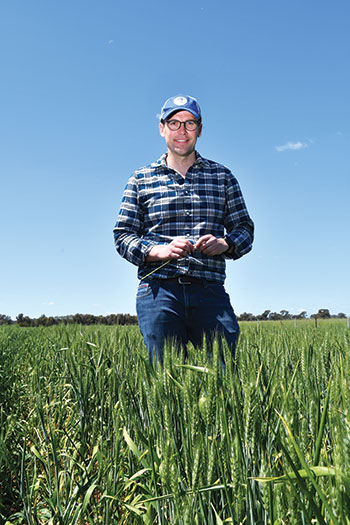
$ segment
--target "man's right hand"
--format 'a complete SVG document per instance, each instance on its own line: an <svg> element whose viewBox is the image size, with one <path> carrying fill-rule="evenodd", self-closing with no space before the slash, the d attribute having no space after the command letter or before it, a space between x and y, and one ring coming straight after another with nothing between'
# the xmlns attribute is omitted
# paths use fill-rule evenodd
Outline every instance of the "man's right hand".
<svg viewBox="0 0 350 525"><path fill-rule="evenodd" d="M188 240L178 238L173 240L170 244L164 245L156 245L152 247L146 258L146 262L151 262L164 261L174 259L178 259L185 256L193 251L194 247L192 243Z"/></svg>

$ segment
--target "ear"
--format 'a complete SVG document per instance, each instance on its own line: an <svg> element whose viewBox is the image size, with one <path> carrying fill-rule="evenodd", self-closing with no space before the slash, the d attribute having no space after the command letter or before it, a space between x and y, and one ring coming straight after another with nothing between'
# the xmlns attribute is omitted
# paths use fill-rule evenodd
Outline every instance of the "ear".
<svg viewBox="0 0 350 525"><path fill-rule="evenodd" d="M197 138L199 138L201 136L202 132L202 124L200 124L199 128L198 126L197 134Z"/></svg>
<svg viewBox="0 0 350 525"><path fill-rule="evenodd" d="M164 123L160 122L159 125L159 131L161 136L164 137L164 130L165 126Z"/></svg>

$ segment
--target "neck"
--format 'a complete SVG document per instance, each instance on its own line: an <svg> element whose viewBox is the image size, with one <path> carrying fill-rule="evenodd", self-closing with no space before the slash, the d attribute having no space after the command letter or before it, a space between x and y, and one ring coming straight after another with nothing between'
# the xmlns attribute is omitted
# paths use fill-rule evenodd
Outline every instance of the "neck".
<svg viewBox="0 0 350 525"><path fill-rule="evenodd" d="M166 162L167 161L167 166L175 170L179 173L184 177L186 177L186 174L189 168L193 165L196 160L196 155L194 151L188 156L184 157L178 156L173 154L172 152L168 151Z"/></svg>

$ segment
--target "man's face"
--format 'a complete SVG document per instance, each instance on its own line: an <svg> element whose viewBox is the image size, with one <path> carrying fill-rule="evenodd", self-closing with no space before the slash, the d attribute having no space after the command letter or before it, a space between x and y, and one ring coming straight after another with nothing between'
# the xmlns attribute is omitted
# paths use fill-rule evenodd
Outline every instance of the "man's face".
<svg viewBox="0 0 350 525"><path fill-rule="evenodd" d="M186 157L190 155L194 152L196 143L199 136L201 135L202 125L199 125L196 130L190 131L186 130L185 126L181 125L180 129L174 131L170 130L167 124L160 123L159 126L160 134L165 140L169 151L175 155L182 157ZM177 120L183 122L190 120L196 120L193 114L187 111L180 111L170 116L169 120Z"/></svg>

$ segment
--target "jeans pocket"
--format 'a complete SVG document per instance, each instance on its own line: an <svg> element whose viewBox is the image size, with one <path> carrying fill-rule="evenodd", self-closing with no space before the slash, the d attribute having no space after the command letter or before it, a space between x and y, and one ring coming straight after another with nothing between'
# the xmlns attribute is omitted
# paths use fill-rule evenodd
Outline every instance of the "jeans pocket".
<svg viewBox="0 0 350 525"><path fill-rule="evenodd" d="M146 283L140 282L138 286L136 298L137 296L137 299L141 299L141 298L149 296L152 292L152 289L149 283Z"/></svg>
<svg viewBox="0 0 350 525"><path fill-rule="evenodd" d="M226 292L223 284L221 283L211 283L206 285L206 289L210 292L215 296L221 298L225 298L228 296L227 292Z"/></svg>

